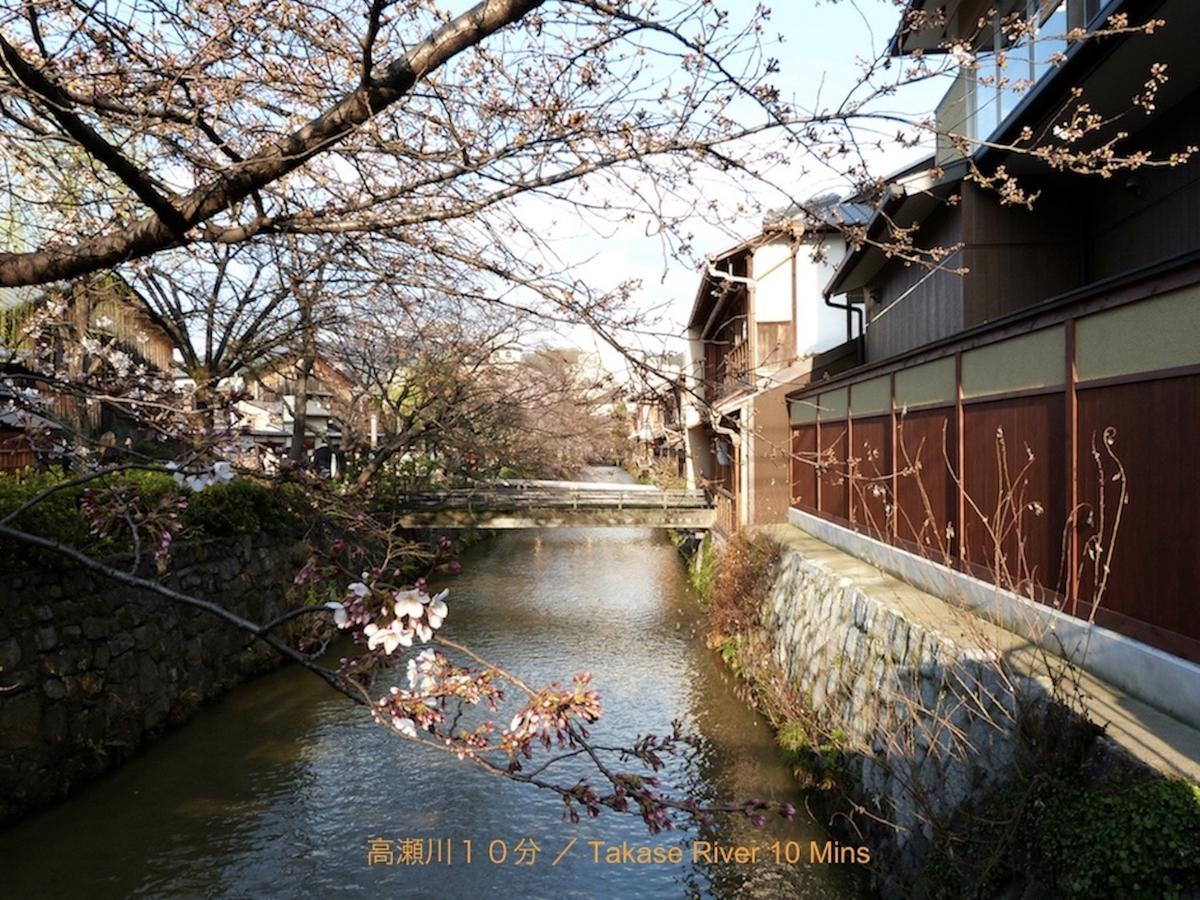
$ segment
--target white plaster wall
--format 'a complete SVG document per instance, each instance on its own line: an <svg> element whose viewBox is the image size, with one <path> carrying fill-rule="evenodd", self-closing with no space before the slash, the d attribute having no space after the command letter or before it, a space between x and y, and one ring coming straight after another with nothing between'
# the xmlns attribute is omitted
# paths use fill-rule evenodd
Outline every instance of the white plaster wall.
<svg viewBox="0 0 1200 900"><path fill-rule="evenodd" d="M754 313L756 321L761 323L786 322L792 319L792 294L791 251L789 241L781 239L766 244L756 249L753 258L753 274L755 281Z"/></svg>
<svg viewBox="0 0 1200 900"><path fill-rule="evenodd" d="M821 237L820 247L826 258L816 261L812 259L813 244L809 244L802 248L797 258L797 293L796 354L801 357L830 349L845 342L847 338L845 310L829 307L824 301L823 290L845 254L845 243L841 236L826 236ZM857 333L857 316L854 317L854 328ZM836 297L837 302L843 302L845 297Z"/></svg>
<svg viewBox="0 0 1200 900"><path fill-rule="evenodd" d="M830 307L824 302L823 291L846 252L845 241L838 235L815 235L803 243L796 254L795 277L795 300L793 308L793 280L790 242L786 239L775 240L756 249L752 258L755 284L754 306L756 323L787 322L796 316L796 356L800 358L838 346L847 340L845 310ZM825 258L813 260L813 251L819 247ZM857 337L858 321L855 316L853 327Z"/></svg>
<svg viewBox="0 0 1200 900"><path fill-rule="evenodd" d="M700 424L705 420L699 397L703 397L704 389L703 381L704 371L704 344L698 337L698 332L689 330L684 362L684 392L682 400L682 408L683 424L686 429Z"/></svg>
<svg viewBox="0 0 1200 900"><path fill-rule="evenodd" d="M704 370L704 348L696 330L690 330L684 354L684 390L682 398L682 421L686 439L685 445L686 457L685 473L688 488L695 489L703 479L710 478L710 443L707 429L700 427L708 420L699 398L704 396L703 374Z"/></svg>
<svg viewBox="0 0 1200 900"><path fill-rule="evenodd" d="M686 471L687 487L694 490L700 486L703 480L711 480L711 436L707 429L699 427L686 431L686 440L687 460Z"/></svg>

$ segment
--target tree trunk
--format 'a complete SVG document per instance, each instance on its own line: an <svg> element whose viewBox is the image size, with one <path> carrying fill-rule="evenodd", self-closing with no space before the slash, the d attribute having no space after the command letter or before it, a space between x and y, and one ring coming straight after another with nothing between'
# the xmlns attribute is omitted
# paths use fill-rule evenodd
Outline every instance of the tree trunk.
<svg viewBox="0 0 1200 900"><path fill-rule="evenodd" d="M293 461L302 462L304 455L304 444L307 421L308 380L315 363L315 357L311 349L307 349L298 366L298 374L294 399L294 416L290 452L290 457Z"/></svg>

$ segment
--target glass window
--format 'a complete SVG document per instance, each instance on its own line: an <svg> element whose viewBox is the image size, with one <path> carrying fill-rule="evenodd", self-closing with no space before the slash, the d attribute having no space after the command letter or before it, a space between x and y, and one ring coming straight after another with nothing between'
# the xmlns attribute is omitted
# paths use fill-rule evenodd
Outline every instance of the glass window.
<svg viewBox="0 0 1200 900"><path fill-rule="evenodd" d="M1066 52L1068 46L1066 36L1069 31L1067 13L1067 4L1062 2L1043 4L1043 9L1039 19L1034 47L1034 80L1039 79L1057 63Z"/></svg>
<svg viewBox="0 0 1200 900"><path fill-rule="evenodd" d="M1006 120L1038 81L1058 65L1067 49L1068 17L1068 0L1030 0L1024 10L1002 17L997 15L992 49L978 56L976 106L980 133L987 134Z"/></svg>

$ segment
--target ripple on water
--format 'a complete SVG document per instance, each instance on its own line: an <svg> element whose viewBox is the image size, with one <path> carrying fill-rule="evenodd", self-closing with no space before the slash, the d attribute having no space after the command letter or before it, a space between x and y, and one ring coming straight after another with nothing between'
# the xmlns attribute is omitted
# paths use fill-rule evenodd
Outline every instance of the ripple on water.
<svg viewBox="0 0 1200 900"><path fill-rule="evenodd" d="M675 846L695 838L765 845L774 840L825 839L816 822L802 817L755 832L743 819L725 819L709 828L648 837L639 820L610 814L574 827L561 822L555 800L472 769L442 754L401 746L305 673L279 670L206 707L193 721L72 799L0 834L0 864L6 897L349 897L360 896L467 897L476 894L538 898L632 896L849 897L862 891L845 871L769 865L735 868L703 865L644 867L594 865L586 840ZM536 682L569 678L577 669L590 669L603 696L605 717L595 730L599 741L664 730L677 717L695 726L706 741L691 761L669 760L664 780L700 798L726 801L762 797L803 807L803 798L778 760L767 727L736 700L719 664L694 633L695 607L673 547L662 535L641 529L509 532L471 549L464 574L452 580L451 634ZM460 855L451 866L367 867L366 840L373 837L473 840L476 860L468 867ZM531 867L485 862L487 841L502 840L510 847L529 837L541 848L538 864ZM573 836L579 841L558 866L548 863Z"/></svg>

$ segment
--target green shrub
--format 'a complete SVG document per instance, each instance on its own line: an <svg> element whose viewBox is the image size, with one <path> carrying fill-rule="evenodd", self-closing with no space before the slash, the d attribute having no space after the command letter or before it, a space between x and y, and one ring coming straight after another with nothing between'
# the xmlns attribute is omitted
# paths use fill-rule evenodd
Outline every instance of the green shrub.
<svg viewBox="0 0 1200 900"><path fill-rule="evenodd" d="M88 524L80 514L78 504L83 488L75 487L61 490L50 495L23 513L11 524L15 527L76 547L83 547L90 539ZM63 477L49 472L19 476L0 476L0 519L4 518L25 502L61 482ZM9 565L21 559L20 549L8 546L0 556Z"/></svg>
<svg viewBox="0 0 1200 900"><path fill-rule="evenodd" d="M1119 790L1078 792L1064 790L1049 796L1039 824L1039 843L1049 868L1056 873L1061 895L1071 898L1107 897L1142 898L1180 897L1184 890L1200 886L1200 786L1162 779Z"/></svg>
<svg viewBox="0 0 1200 900"><path fill-rule="evenodd" d="M710 591L716 568L716 555L712 545L711 531L706 533L689 567L689 580L703 607Z"/></svg>
<svg viewBox="0 0 1200 900"><path fill-rule="evenodd" d="M745 678L748 674L742 669L740 656L742 647L742 641L740 636L735 634L726 637L718 647L718 651L723 661L737 678Z"/></svg>
<svg viewBox="0 0 1200 900"><path fill-rule="evenodd" d="M181 516L181 540L260 533L284 533L297 525L301 498L295 494L303 489L292 485L275 486L243 477L193 493L184 493L189 503ZM102 539L90 533L89 524L80 509L80 500L86 490L96 491L108 486L137 491L143 510L156 509L164 497L182 492L170 474L164 472L124 471L81 485L57 490L19 515L13 524L22 530L95 555L110 555L128 551L133 547L127 529ZM0 477L0 519L44 491L69 479L55 472ZM0 564L9 567L45 564L53 554L37 554L11 541L0 541Z"/></svg>
<svg viewBox="0 0 1200 900"><path fill-rule="evenodd" d="M776 740L795 776L804 786L829 788L844 782L846 774L846 762L844 749L845 737L841 729L835 729L827 736L822 738L815 735L808 722L798 719L789 719L781 724L776 733Z"/></svg>
<svg viewBox="0 0 1200 900"><path fill-rule="evenodd" d="M286 529L289 520L287 505L279 493L259 482L246 478L238 478L229 482L215 485L189 496L189 504L182 517L185 536L208 537L221 537L262 532L275 533Z"/></svg>

